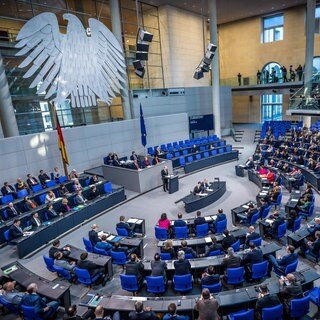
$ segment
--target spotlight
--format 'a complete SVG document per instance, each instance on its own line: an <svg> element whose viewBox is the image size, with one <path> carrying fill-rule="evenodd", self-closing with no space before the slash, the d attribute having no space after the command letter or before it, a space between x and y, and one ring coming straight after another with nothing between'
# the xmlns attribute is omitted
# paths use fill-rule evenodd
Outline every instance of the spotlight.
<svg viewBox="0 0 320 320"><path fill-rule="evenodd" d="M198 80L204 77L203 72L204 71L200 68L197 68L195 71L193 78Z"/></svg>
<svg viewBox="0 0 320 320"><path fill-rule="evenodd" d="M135 74L142 79L143 79L145 73L145 69L143 68L144 69L135 70Z"/></svg>
<svg viewBox="0 0 320 320"><path fill-rule="evenodd" d="M272 90L273 93L277 93L277 90L275 89Z"/></svg>
<svg viewBox="0 0 320 320"><path fill-rule="evenodd" d="M204 76L203 73L205 72L209 72L211 63L215 53L217 46L211 43L209 43L206 51L203 58L195 71L194 75L193 77L198 80L199 79L200 79Z"/></svg>
<svg viewBox="0 0 320 320"><path fill-rule="evenodd" d="M136 60L147 61L148 59L148 52L138 51L136 53Z"/></svg>
<svg viewBox="0 0 320 320"><path fill-rule="evenodd" d="M152 34L142 29L139 29L139 37L141 41L152 42L153 36Z"/></svg>
<svg viewBox="0 0 320 320"><path fill-rule="evenodd" d="M144 69L144 66L141 60L135 60L134 62L133 60L133 65L135 69L140 70Z"/></svg>
<svg viewBox="0 0 320 320"><path fill-rule="evenodd" d="M149 52L149 45L147 44L137 43L136 46L136 50L139 51L145 52Z"/></svg>
<svg viewBox="0 0 320 320"><path fill-rule="evenodd" d="M215 52L217 48L217 46L215 44L209 43L207 47L207 50L213 52Z"/></svg>
<svg viewBox="0 0 320 320"><path fill-rule="evenodd" d="M201 64L200 67L203 72L209 72L210 68L210 66L206 64Z"/></svg>

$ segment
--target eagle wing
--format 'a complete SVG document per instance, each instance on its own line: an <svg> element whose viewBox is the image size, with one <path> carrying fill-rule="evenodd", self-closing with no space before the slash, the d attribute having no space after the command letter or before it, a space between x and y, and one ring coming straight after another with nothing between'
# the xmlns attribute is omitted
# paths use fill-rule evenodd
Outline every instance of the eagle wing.
<svg viewBox="0 0 320 320"><path fill-rule="evenodd" d="M19 68L24 68L28 66L32 63L28 70L23 77L28 78L32 76L39 70L29 88L34 88L42 81L42 85L38 88L37 93L40 93L48 89L47 93L45 98L49 98L56 92L57 88L58 82L56 81L59 75L62 57L61 46L61 41L63 36L60 32L58 22L54 13L42 13L29 20L22 28L18 34L16 47L21 49L15 56L25 56L28 52L28 55L19 66Z"/></svg>

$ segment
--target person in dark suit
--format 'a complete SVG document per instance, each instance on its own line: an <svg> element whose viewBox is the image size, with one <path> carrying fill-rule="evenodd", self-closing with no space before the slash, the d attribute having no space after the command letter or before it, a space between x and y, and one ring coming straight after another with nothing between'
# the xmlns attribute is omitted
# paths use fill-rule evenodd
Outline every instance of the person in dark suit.
<svg viewBox="0 0 320 320"><path fill-rule="evenodd" d="M9 201L8 206L6 209L8 216L8 218L13 218L21 214L20 210L15 206L14 205L11 201L10 203Z"/></svg>
<svg viewBox="0 0 320 320"><path fill-rule="evenodd" d="M135 311L131 311L128 316L128 320L158 320L158 318L154 312L153 311L152 312L150 307L144 309L142 301L136 301L135 304Z"/></svg>
<svg viewBox="0 0 320 320"><path fill-rule="evenodd" d="M269 267L272 268L272 266L276 269L283 274L285 270L286 267L290 264L298 260L298 256L295 252L295 250L294 246L290 245L288 245L286 249L287 255L283 256L284 257L278 256L277 259L272 255L268 255L269 263L270 261Z"/></svg>
<svg viewBox="0 0 320 320"><path fill-rule="evenodd" d="M46 186L46 181L51 179L50 178L44 171L45 170L40 170L39 175L38 177L41 185L45 188Z"/></svg>
<svg viewBox="0 0 320 320"><path fill-rule="evenodd" d="M280 288L280 297L283 303L284 307L285 314L289 315L290 313L291 300L294 299L302 298L303 296L303 291L300 283L297 283L294 275L290 273L284 278L279 280Z"/></svg>
<svg viewBox="0 0 320 320"><path fill-rule="evenodd" d="M185 259L185 252L181 250L181 251L178 252L178 260L175 260L174 263L175 275L183 275L190 274L191 272L191 265L189 261L190 260Z"/></svg>
<svg viewBox="0 0 320 320"><path fill-rule="evenodd" d="M136 155L135 151L132 151L132 153L130 157L130 160L133 161L137 161L138 160L138 156Z"/></svg>
<svg viewBox="0 0 320 320"><path fill-rule="evenodd" d="M217 241L216 237L212 236L211 238L212 244L207 246L206 247L205 252L205 256L209 256L212 251L222 250L222 246L219 242L218 244Z"/></svg>
<svg viewBox="0 0 320 320"><path fill-rule="evenodd" d="M278 212L275 212L268 218L273 219L273 223L272 223L271 227L266 229L266 234L272 237L277 235L278 233L278 228L281 224L285 222L284 219L284 217L280 216Z"/></svg>
<svg viewBox="0 0 320 320"><path fill-rule="evenodd" d="M258 234L255 230L254 226L249 226L248 229L248 233L246 235L245 243L245 247L248 248L249 246L249 244L251 240L255 240L259 238L260 238L260 234Z"/></svg>
<svg viewBox="0 0 320 320"><path fill-rule="evenodd" d="M169 174L167 166L163 166L165 167L161 170L161 176L163 184L163 191L166 192L168 191L168 181L169 181L167 177Z"/></svg>
<svg viewBox="0 0 320 320"><path fill-rule="evenodd" d="M59 195L59 197L63 197L67 196L70 192L66 187L65 184L61 183L63 184L60 184L58 191Z"/></svg>
<svg viewBox="0 0 320 320"><path fill-rule="evenodd" d="M196 227L197 225L201 225L207 223L204 217L201 216L201 211L197 211L195 220L194 221L194 226Z"/></svg>
<svg viewBox="0 0 320 320"><path fill-rule="evenodd" d="M72 210L70 204L69 206L68 200L67 198L63 198L61 202L61 212L63 213L70 212Z"/></svg>
<svg viewBox="0 0 320 320"><path fill-rule="evenodd" d="M63 320L89 320L94 318L94 313L92 309L88 309L88 310L83 316L77 315L77 305L72 305L66 310L66 314L64 315Z"/></svg>
<svg viewBox="0 0 320 320"><path fill-rule="evenodd" d="M268 204L264 198L261 198L260 201L261 204L259 208L259 215L261 219L262 217L262 215L264 211L268 206Z"/></svg>
<svg viewBox="0 0 320 320"><path fill-rule="evenodd" d="M211 265L210 264L202 275L201 280L201 286L206 285L212 285L218 283L219 283L220 279L220 275L215 273L214 267Z"/></svg>
<svg viewBox="0 0 320 320"><path fill-rule="evenodd" d="M237 218L241 220L242 220L242 222L248 225L251 221L251 217L252 218L254 214L258 212L257 208L255 207L253 203L250 203L246 213L238 214L237 213Z"/></svg>
<svg viewBox="0 0 320 320"><path fill-rule="evenodd" d="M60 252L62 253L64 258L68 258L69 254L70 256L71 251L70 247L66 246L67 247L60 248L60 241L59 239L55 239L52 244L52 246L49 250L49 256L50 258L54 258L56 252Z"/></svg>
<svg viewBox="0 0 320 320"><path fill-rule="evenodd" d="M99 241L100 243L100 240L98 234L98 226L97 224L93 224L91 227L91 229L88 234L89 238L89 239L91 242L94 247Z"/></svg>
<svg viewBox="0 0 320 320"><path fill-rule="evenodd" d="M30 173L27 175L27 179L26 181L29 187L32 188L32 186L39 185L39 183L37 179L31 174Z"/></svg>
<svg viewBox="0 0 320 320"><path fill-rule="evenodd" d="M95 184L95 183L99 182L99 180L97 176L98 175L92 175L89 180L89 185Z"/></svg>
<svg viewBox="0 0 320 320"><path fill-rule="evenodd" d="M76 205L84 205L86 204L88 200L83 196L82 191L83 190L79 190L78 189L77 194L74 198L74 201Z"/></svg>
<svg viewBox="0 0 320 320"><path fill-rule="evenodd" d="M121 222L117 223L116 227L119 228L126 229L128 233L129 236L131 237L135 236L134 235L133 229L135 225L133 223L131 227L126 221L125 223L125 218L124 216L120 216L120 221Z"/></svg>
<svg viewBox="0 0 320 320"><path fill-rule="evenodd" d="M117 166L117 167L121 166L120 161L119 163L118 156L115 154L114 153L113 158L112 164L113 166Z"/></svg>
<svg viewBox="0 0 320 320"><path fill-rule="evenodd" d="M64 214L61 212L58 214L54 209L52 203L48 203L46 207L47 211L46 212L49 220L57 218L58 216L62 216Z"/></svg>
<svg viewBox="0 0 320 320"><path fill-rule="evenodd" d="M130 257L131 253L132 253L137 249L133 248L129 249L129 248L125 246L121 246L119 242L117 242L113 245L115 246L111 249L111 251L116 252L124 252L128 258Z"/></svg>
<svg viewBox="0 0 320 320"><path fill-rule="evenodd" d="M203 192L203 190L201 186L201 181L198 181L197 185L195 186L193 190L193 194L195 195L199 194Z"/></svg>
<svg viewBox="0 0 320 320"><path fill-rule="evenodd" d="M186 319L185 316L178 315L176 312L177 307L175 303L170 303L168 306L168 313L165 314L162 319L165 320L184 320Z"/></svg>
<svg viewBox="0 0 320 320"><path fill-rule="evenodd" d="M105 268L103 267L101 267L92 262L88 260L87 261L88 253L86 252L82 252L80 256L80 260L77 263L77 267L80 269L84 269L88 271L91 277L94 277L100 273L102 273L105 277ZM106 283L106 277L103 284L104 286Z"/></svg>
<svg viewBox="0 0 320 320"><path fill-rule="evenodd" d="M110 152L107 156L106 159L106 164L109 165L113 165L113 153Z"/></svg>
<svg viewBox="0 0 320 320"><path fill-rule="evenodd" d="M236 268L240 267L242 260L237 254L236 256L232 247L229 247L226 254L221 263L221 265L227 269L228 268Z"/></svg>
<svg viewBox="0 0 320 320"><path fill-rule="evenodd" d="M153 262L152 260L151 263L151 267L152 271L151 272L151 276L155 277L159 276L163 276L165 281L166 281L166 274L167 266L166 262L161 260L160 258L160 254L159 253L155 253Z"/></svg>
<svg viewBox="0 0 320 320"><path fill-rule="evenodd" d="M225 229L223 233L224 237L221 244L222 244L222 248L224 251L228 251L227 250L230 246L236 242L236 238L231 234L230 234L229 230Z"/></svg>
<svg viewBox="0 0 320 320"><path fill-rule="evenodd" d="M19 219L15 219L13 223L9 229L9 237L10 239L17 238L23 236L23 231L21 227L20 228L21 222Z"/></svg>
<svg viewBox="0 0 320 320"><path fill-rule="evenodd" d="M1 188L1 192L3 196L5 196L11 194L15 198L17 197L16 192L13 186L8 183L9 182L4 182L4 184Z"/></svg>
<svg viewBox="0 0 320 320"><path fill-rule="evenodd" d="M249 157L245 164L244 168L249 170L250 169L254 169L254 165L253 158L251 157Z"/></svg>
<svg viewBox="0 0 320 320"><path fill-rule="evenodd" d="M27 288L27 290L28 294L24 295L21 302L22 305L34 307L35 313L42 319L48 319L53 318L56 313L58 309L60 304L58 301L54 301L48 302L38 294L38 288L36 283L31 283Z"/></svg>
<svg viewBox="0 0 320 320"><path fill-rule="evenodd" d="M277 295L275 294L270 294L269 290L266 284L264 284L259 287L258 299L256 303L255 310L255 319L257 319L261 320L262 318L262 309L267 308L271 308L280 305L281 303Z"/></svg>
<svg viewBox="0 0 320 320"><path fill-rule="evenodd" d="M252 270L252 265L254 264L263 262L263 255L262 250L256 247L254 243L250 242L249 245L249 249L245 250L245 253L243 257L243 262L241 263L245 266L246 278L249 279L251 278Z"/></svg>
<svg viewBox="0 0 320 320"><path fill-rule="evenodd" d="M181 227L186 226L186 222L183 220L182 219L183 216L182 213L178 213L178 219L174 221L174 227Z"/></svg>
<svg viewBox="0 0 320 320"><path fill-rule="evenodd" d="M319 254L320 250L320 231L316 231L318 232L315 232L315 240L313 241L311 241L306 238L304 240L300 248L299 254L304 257L306 252L308 249L312 256L313 256L317 258Z"/></svg>
<svg viewBox="0 0 320 320"><path fill-rule="evenodd" d="M41 218L39 216L38 212L34 212L31 219L30 220L31 224L33 227L37 227L41 226L42 222Z"/></svg>
<svg viewBox="0 0 320 320"><path fill-rule="evenodd" d="M93 200L98 197L100 196L99 192L94 184L92 187L91 185L89 196L89 200Z"/></svg>
<svg viewBox="0 0 320 320"><path fill-rule="evenodd" d="M133 275L137 277L137 280L139 287L142 286L144 278L142 273L144 269L144 264L138 259L137 255L133 253L133 254L130 255L130 260L126 263L125 268L125 274L128 275Z"/></svg>
<svg viewBox="0 0 320 320"><path fill-rule="evenodd" d="M216 219L213 221L212 226L212 232L215 233L216 231L217 222L221 221L226 220L226 215L224 213L222 208L220 208L219 207L218 212L216 216Z"/></svg>
<svg viewBox="0 0 320 320"><path fill-rule="evenodd" d="M292 209L287 213L286 217L287 227L288 229L292 229L294 227L294 223L297 218L298 218L298 214L297 214L296 210Z"/></svg>
<svg viewBox="0 0 320 320"><path fill-rule="evenodd" d="M197 258L197 254L196 253L192 248L187 246L187 242L186 240L182 240L181 242L181 246L179 250L181 250L185 252L185 254L191 254L193 258Z"/></svg>

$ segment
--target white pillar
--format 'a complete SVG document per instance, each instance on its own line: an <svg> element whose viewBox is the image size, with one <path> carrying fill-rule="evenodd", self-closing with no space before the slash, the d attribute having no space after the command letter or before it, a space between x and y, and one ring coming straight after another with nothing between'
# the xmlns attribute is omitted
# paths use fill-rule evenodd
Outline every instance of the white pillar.
<svg viewBox="0 0 320 320"><path fill-rule="evenodd" d="M3 59L0 50L0 116L3 132L3 136L6 137L18 136L19 132L17 124L14 110L7 80L3 63Z"/></svg>
<svg viewBox="0 0 320 320"><path fill-rule="evenodd" d="M116 37L124 52L122 37L121 19L120 14L119 4L119 0L110 0L110 11L111 15L112 31L115 37ZM125 87L121 92L121 96L124 115L124 119L131 119L132 117L130 98L128 90L128 79L126 74L126 83Z"/></svg>
<svg viewBox="0 0 320 320"><path fill-rule="evenodd" d="M220 111L220 87L219 82L220 78L219 73L219 50L217 30L217 13L216 0L208 0L209 7L210 29L210 35L211 43L218 45L212 62L212 100L213 104L214 124L214 128L215 134L221 137Z"/></svg>

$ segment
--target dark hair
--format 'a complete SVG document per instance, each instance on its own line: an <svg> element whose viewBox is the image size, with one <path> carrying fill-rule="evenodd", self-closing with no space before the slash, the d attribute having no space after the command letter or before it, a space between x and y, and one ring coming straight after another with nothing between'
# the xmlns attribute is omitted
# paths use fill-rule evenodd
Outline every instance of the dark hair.
<svg viewBox="0 0 320 320"><path fill-rule="evenodd" d="M136 301L135 304L135 308L136 312L140 313L141 311L142 313L143 307L143 302L141 301Z"/></svg>
<svg viewBox="0 0 320 320"><path fill-rule="evenodd" d="M59 239L55 239L52 244L54 245L52 246L56 246L60 244L60 240Z"/></svg>
<svg viewBox="0 0 320 320"><path fill-rule="evenodd" d="M119 248L120 247L120 243L118 242L117 241L114 245L115 248Z"/></svg>
<svg viewBox="0 0 320 320"><path fill-rule="evenodd" d="M209 275L213 275L214 273L214 269L213 265L209 265L207 268L208 273Z"/></svg>
<svg viewBox="0 0 320 320"><path fill-rule="evenodd" d="M124 221L125 219L125 217L124 216L120 216L120 221Z"/></svg>
<svg viewBox="0 0 320 320"><path fill-rule="evenodd" d="M133 253L130 255L130 260L131 262L135 262L137 257L137 255Z"/></svg>
<svg viewBox="0 0 320 320"><path fill-rule="evenodd" d="M101 237L101 240L104 241L108 238L107 237L104 233Z"/></svg>
<svg viewBox="0 0 320 320"><path fill-rule="evenodd" d="M175 316L176 311L176 307L175 303L170 303L168 307L168 313L173 316L174 314Z"/></svg>
<svg viewBox="0 0 320 320"><path fill-rule="evenodd" d="M295 249L295 247L291 245L290 246L289 244L288 249L291 254L294 253Z"/></svg>
<svg viewBox="0 0 320 320"><path fill-rule="evenodd" d="M254 243L253 242L249 242L249 247L250 249L254 249L256 247Z"/></svg>
<svg viewBox="0 0 320 320"><path fill-rule="evenodd" d="M163 220L167 219L167 214L166 213L162 213L161 216L161 220Z"/></svg>
<svg viewBox="0 0 320 320"><path fill-rule="evenodd" d="M14 224L15 224L21 220L19 219L14 219Z"/></svg>
<svg viewBox="0 0 320 320"><path fill-rule="evenodd" d="M182 240L181 242L181 246L184 247L188 246L187 245L187 241L186 240Z"/></svg>
<svg viewBox="0 0 320 320"><path fill-rule="evenodd" d="M154 259L155 261L159 261L160 259L160 254L159 253L155 253L154 255Z"/></svg>
<svg viewBox="0 0 320 320"><path fill-rule="evenodd" d="M182 218L182 213L178 213L178 217L179 219Z"/></svg>
<svg viewBox="0 0 320 320"><path fill-rule="evenodd" d="M197 211L196 215L199 216L201 216L201 211Z"/></svg>
<svg viewBox="0 0 320 320"><path fill-rule="evenodd" d="M202 291L202 296L204 300L211 298L210 297L210 292L208 288L204 288Z"/></svg>
<svg viewBox="0 0 320 320"><path fill-rule="evenodd" d="M77 311L77 306L75 305L70 306L67 310L67 314L69 317L74 316L76 311Z"/></svg>
<svg viewBox="0 0 320 320"><path fill-rule="evenodd" d="M269 292L268 286L265 284L264 284L260 286L260 291L263 293L265 293Z"/></svg>
<svg viewBox="0 0 320 320"><path fill-rule="evenodd" d="M86 252L82 252L80 255L80 260L84 260L88 257L88 253Z"/></svg>
<svg viewBox="0 0 320 320"><path fill-rule="evenodd" d="M229 236L229 230L227 229L225 229L223 233L225 236Z"/></svg>

